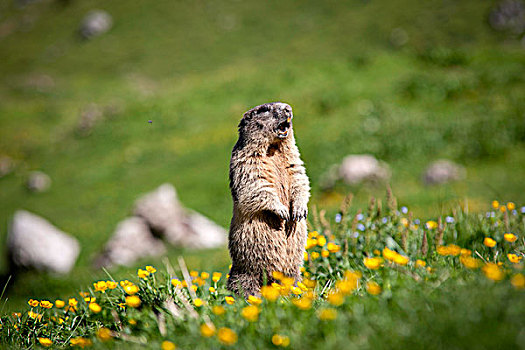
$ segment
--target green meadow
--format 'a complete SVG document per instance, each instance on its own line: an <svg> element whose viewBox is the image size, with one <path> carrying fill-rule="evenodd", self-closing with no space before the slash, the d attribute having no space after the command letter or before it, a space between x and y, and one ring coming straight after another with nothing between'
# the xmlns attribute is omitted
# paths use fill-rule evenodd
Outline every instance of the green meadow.
<svg viewBox="0 0 525 350"><path fill-rule="evenodd" d="M389 164L393 175L389 183L400 207L405 205L421 222L451 215L453 210L484 215L493 200L516 203L518 212L514 232L520 237L521 247L515 253L523 255L523 224L520 209L525 202L525 57L519 35L492 29L487 18L498 2L488 1L236 1L150 1L48 0L23 3L8 0L0 2L0 155L15 160L14 170L0 179L0 275L4 284L9 279L6 240L10 221L16 209L25 209L44 217L79 240L83 248L74 269L68 276L53 276L31 271L19 271L11 278L1 301L0 315L28 309L27 301L64 299L109 276L91 264L120 221L131 214L134 199L168 181L173 184L182 203L228 228L232 205L228 185L229 156L237 137L237 125L244 111L264 102L283 101L293 106L295 135L312 184L311 212L325 209L327 219L332 221L347 193L355 194L350 214L365 211L371 197L384 199L387 184L337 185L327 191L320 186L328 169L349 154L369 153ZM183 255L190 270L227 272L229 261L227 250L195 251L171 248L166 256L174 264ZM424 186L421 173L433 161L445 157L466 167L465 179L440 186ZM77 30L83 17L92 9L105 9L113 18L113 26L109 32L89 40L81 39ZM165 272L166 260L157 258L109 271L115 280L136 278L136 268L151 264ZM52 187L44 193L31 193L25 186L30 171L41 170L52 178ZM100 111L99 119L87 133L78 131L79 119L90 107ZM371 249L343 259L350 265L339 268L339 275L318 278L323 282L340 279L346 269L353 269ZM391 290L407 303L418 294L432 291L411 292L413 280ZM488 284L487 296L517 293L508 283ZM356 320L366 335L382 327L381 319ZM106 320L88 324L81 336L93 337L101 323L117 332ZM489 226L480 231L469 227L467 235L492 236ZM366 305L379 310L374 317L379 317L385 309L383 299ZM472 288L492 282L479 271ZM456 242L457 236L448 241L476 251L471 241ZM347 337L327 338L330 346L346 343ZM187 337L180 347L187 347L198 333L194 328ZM310 228L327 235L310 214ZM390 315L390 326L398 322L405 310ZM444 296L456 298L455 285L443 290ZM461 266L456 257L447 266L451 271ZM427 328L412 325L407 332L421 332ZM31 338L29 343L12 343L23 348L38 341ZM397 252L416 258L400 245ZM500 320L489 312L483 320ZM433 299L432 308L440 309L439 299ZM440 336L452 331L443 324ZM160 344L161 336L147 335ZM310 345L296 341L294 348ZM253 338L238 342L247 346ZM61 345L67 339L56 335Z"/></svg>

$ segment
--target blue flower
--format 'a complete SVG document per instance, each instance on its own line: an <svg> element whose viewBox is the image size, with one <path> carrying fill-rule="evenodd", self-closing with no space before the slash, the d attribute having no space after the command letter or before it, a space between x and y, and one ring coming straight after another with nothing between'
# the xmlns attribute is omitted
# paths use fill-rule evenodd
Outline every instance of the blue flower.
<svg viewBox="0 0 525 350"><path fill-rule="evenodd" d="M335 221L336 223L340 223L342 219L342 215L339 213L338 212L335 216Z"/></svg>
<svg viewBox="0 0 525 350"><path fill-rule="evenodd" d="M365 226L361 223L360 222L357 226L357 228L358 230L363 231L365 230Z"/></svg>
<svg viewBox="0 0 525 350"><path fill-rule="evenodd" d="M408 208L404 206L401 208L401 212L405 214L409 213L408 212Z"/></svg>
<svg viewBox="0 0 525 350"><path fill-rule="evenodd" d="M359 221L363 219L364 217L364 215L360 213L360 214L357 215L357 220Z"/></svg>
<svg viewBox="0 0 525 350"><path fill-rule="evenodd" d="M448 215L445 219L446 222L449 223L454 223L455 221L453 217L449 216Z"/></svg>

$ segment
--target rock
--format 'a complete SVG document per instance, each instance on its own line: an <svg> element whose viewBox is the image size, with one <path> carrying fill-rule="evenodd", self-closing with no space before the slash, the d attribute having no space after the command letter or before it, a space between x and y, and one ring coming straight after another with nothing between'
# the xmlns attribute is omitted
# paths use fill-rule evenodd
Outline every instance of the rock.
<svg viewBox="0 0 525 350"><path fill-rule="evenodd" d="M219 247L226 244L226 240L227 234L226 230L201 214L190 210L187 210L186 216L184 222L185 226L182 230L171 227L166 233L166 239L171 243L175 245L181 245L190 248L212 248ZM179 232L184 232L184 235L180 236Z"/></svg>
<svg viewBox="0 0 525 350"><path fill-rule="evenodd" d="M64 274L68 273L73 267L80 252L80 246L77 240L55 227L44 219L36 215L23 210L20 210L15 213L8 235L8 247L12 261L17 266Z"/></svg>
<svg viewBox="0 0 525 350"><path fill-rule="evenodd" d="M525 33L525 4L523 1L515 0L503 0L489 13L488 20L490 26L496 30L503 31L507 31L513 34L518 35Z"/></svg>
<svg viewBox="0 0 525 350"><path fill-rule="evenodd" d="M7 175L13 171L15 166L14 162L10 157L6 156L1 156L0 159L0 178L1 178Z"/></svg>
<svg viewBox="0 0 525 350"><path fill-rule="evenodd" d="M161 236L173 227L178 227L183 226L183 224L185 213L177 197L176 191L173 185L167 183L160 186L155 190L142 196L135 202L134 215L141 217L145 220L153 231L157 234Z"/></svg>
<svg viewBox="0 0 525 350"><path fill-rule="evenodd" d="M350 155L344 158L340 167L339 168L339 176L348 184L354 185L364 181L387 181L391 175L389 166L385 162L379 161L371 155Z"/></svg>
<svg viewBox="0 0 525 350"><path fill-rule="evenodd" d="M175 189L171 184L164 184L155 190L143 196L136 201L134 214L143 218L148 224L154 233L166 239L170 245L193 248L209 248L219 246L226 242L226 231L202 215L195 212L184 209L178 200Z"/></svg>
<svg viewBox="0 0 525 350"><path fill-rule="evenodd" d="M423 175L423 180L426 185L434 185L447 183L460 180L464 178L466 174L466 171L464 167L453 162L449 160L444 159L438 160L430 164L425 171Z"/></svg>
<svg viewBox="0 0 525 350"><path fill-rule="evenodd" d="M164 243L159 239L153 236L145 220L138 217L129 217L120 222L111 238L106 245L104 251L96 260L96 266L129 265L142 258L153 256L158 256L164 254L166 250Z"/></svg>
<svg viewBox="0 0 525 350"><path fill-rule="evenodd" d="M105 11L101 10L93 10L88 13L84 18L81 23L79 31L82 37L86 39L90 39L94 37L99 36L105 33L111 29L113 22L111 15Z"/></svg>
<svg viewBox="0 0 525 350"><path fill-rule="evenodd" d="M49 189L51 185L52 182L50 177L46 174L40 171L34 171L30 173L26 184L28 189L33 192L43 192Z"/></svg>

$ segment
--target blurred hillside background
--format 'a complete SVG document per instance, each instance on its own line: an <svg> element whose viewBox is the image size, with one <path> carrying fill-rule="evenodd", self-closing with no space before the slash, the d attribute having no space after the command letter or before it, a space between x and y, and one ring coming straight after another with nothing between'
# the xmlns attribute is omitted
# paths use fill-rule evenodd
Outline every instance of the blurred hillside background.
<svg viewBox="0 0 525 350"><path fill-rule="evenodd" d="M16 209L25 209L42 216L78 239L83 247L73 273L59 278L25 270L12 281L4 311L16 309L30 298L57 298L106 275L91 267L94 256L100 252L119 221L129 215L135 198L167 181L175 185L181 202L227 228L232 210L228 182L229 156L237 137L236 128L243 112L259 103L285 101L294 108L294 130L313 188L312 204L334 215L345 193L355 193L354 208L365 207L370 196L384 196L385 184L346 185L338 182L328 190L320 188L330 168L349 154L372 154L391 168L391 185L400 205L406 205L418 218L435 218L459 203L474 211L486 210L492 199L525 203L525 44L525 15L522 1L443 0L439 1L274 1L202 0L196 1L0 0L0 157L10 160L0 181L0 245L2 252L0 274L7 273L6 238L10 221ZM467 175L459 181L437 186L424 186L421 174L430 163L445 157L465 167ZM226 270L229 260L226 249L200 252L171 249L167 255L173 260L182 252L190 268ZM112 17L112 28L99 36L84 40L78 32L83 18L94 9L104 10ZM30 192L26 185L30 172L43 171L53 182L48 190L41 193ZM121 279L136 271L133 267L111 271ZM161 264L161 260L149 259L146 263Z"/></svg>

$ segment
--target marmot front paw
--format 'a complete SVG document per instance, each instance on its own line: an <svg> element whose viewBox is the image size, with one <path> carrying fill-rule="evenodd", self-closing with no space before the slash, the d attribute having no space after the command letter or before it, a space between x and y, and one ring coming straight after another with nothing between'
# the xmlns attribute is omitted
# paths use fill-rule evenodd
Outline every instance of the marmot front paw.
<svg viewBox="0 0 525 350"><path fill-rule="evenodd" d="M293 206L291 218L292 221L299 221L306 218L308 214L308 209L306 205L300 205L294 204Z"/></svg>
<svg viewBox="0 0 525 350"><path fill-rule="evenodd" d="M289 211L287 207L281 204L281 205L274 210L274 211L281 219L285 221L289 221L290 219L290 215Z"/></svg>

